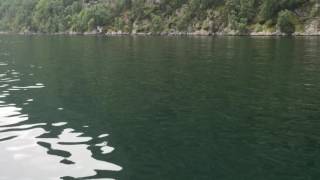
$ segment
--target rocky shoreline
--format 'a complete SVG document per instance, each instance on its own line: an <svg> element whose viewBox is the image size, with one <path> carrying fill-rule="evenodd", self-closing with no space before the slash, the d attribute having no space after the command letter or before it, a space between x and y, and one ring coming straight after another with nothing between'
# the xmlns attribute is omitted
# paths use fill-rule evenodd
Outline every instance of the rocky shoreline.
<svg viewBox="0 0 320 180"><path fill-rule="evenodd" d="M215 33L207 32L174 32L166 33L168 32L158 33L145 32L135 33L131 33L113 32L109 32L104 34L100 34L101 35L110 36L128 36L126 35L133 36L288 36L287 34L279 32L256 32L246 33L240 34L242 33L226 32L219 32ZM293 36L320 36L320 31L318 32L296 32L290 35ZM89 34L85 34L83 35L87 35ZM99 35L99 34L95 34L95 35Z"/></svg>
<svg viewBox="0 0 320 180"><path fill-rule="evenodd" d="M273 32L258 32L240 33L233 31L215 32L217 33L205 31L185 32L163 32L159 33L145 32L131 32L133 33L118 31L111 31L104 33L93 31L91 32L69 32L49 33L27 32L0 32L0 35L11 35L9 34L16 35L74 35L95 36L286 36L288 35L279 31ZM306 31L304 32L296 32L290 35L293 36L320 36L320 31Z"/></svg>

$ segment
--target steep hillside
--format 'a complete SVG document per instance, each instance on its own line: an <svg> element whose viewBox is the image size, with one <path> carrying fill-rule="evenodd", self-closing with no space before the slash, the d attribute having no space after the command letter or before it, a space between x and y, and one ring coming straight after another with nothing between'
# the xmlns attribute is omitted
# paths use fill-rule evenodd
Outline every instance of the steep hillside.
<svg viewBox="0 0 320 180"><path fill-rule="evenodd" d="M95 32L112 34L135 33L172 34L200 34L204 35L215 34L250 34L254 35L265 34L279 34L283 33L290 34L320 34L320 2L317 0L0 0L0 31L5 32L17 32L28 33L32 32L45 33L64 33L77 32L81 33L88 32L95 33Z"/></svg>

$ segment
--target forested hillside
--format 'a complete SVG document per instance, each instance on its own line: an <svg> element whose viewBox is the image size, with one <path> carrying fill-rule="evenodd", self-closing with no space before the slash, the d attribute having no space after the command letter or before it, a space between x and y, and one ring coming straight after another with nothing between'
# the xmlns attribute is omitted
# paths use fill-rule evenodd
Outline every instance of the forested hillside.
<svg viewBox="0 0 320 180"><path fill-rule="evenodd" d="M247 34L251 32L260 33L283 32L289 34L296 32L318 32L320 9L318 0L0 0L0 31L5 32L23 32L27 33L32 32L50 33L65 32L90 32L149 33L188 33L211 34Z"/></svg>

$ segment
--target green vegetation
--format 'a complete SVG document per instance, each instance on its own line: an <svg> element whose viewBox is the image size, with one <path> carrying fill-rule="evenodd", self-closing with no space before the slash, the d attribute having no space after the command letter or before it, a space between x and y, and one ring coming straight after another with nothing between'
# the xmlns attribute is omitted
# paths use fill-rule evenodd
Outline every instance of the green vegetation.
<svg viewBox="0 0 320 180"><path fill-rule="evenodd" d="M154 33L167 32L194 32L198 31L219 32L228 30L240 33L246 33L254 30L265 31L278 27L282 32L289 33L293 33L296 29L298 23L302 23L312 17L319 15L319 9L316 4L316 0L0 0L0 31L23 32L40 32L45 33L68 32L87 32L101 30L105 32L109 31L134 32L150 32Z"/></svg>
<svg viewBox="0 0 320 180"><path fill-rule="evenodd" d="M291 11L287 10L284 10L280 12L278 16L278 19L277 23L279 27L281 32L283 32L287 34L291 34L295 32L296 27L295 27L297 23L297 19L293 13Z"/></svg>

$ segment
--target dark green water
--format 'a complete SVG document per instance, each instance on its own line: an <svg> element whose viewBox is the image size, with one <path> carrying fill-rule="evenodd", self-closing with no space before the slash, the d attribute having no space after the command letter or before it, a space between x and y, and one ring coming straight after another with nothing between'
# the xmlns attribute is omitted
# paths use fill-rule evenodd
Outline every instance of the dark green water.
<svg viewBox="0 0 320 180"><path fill-rule="evenodd" d="M26 36L0 36L0 180L91 179L153 180L320 180L320 38L315 37L303 38L262 38L234 37L215 38L211 37L176 38L172 37L100 37Z"/></svg>

